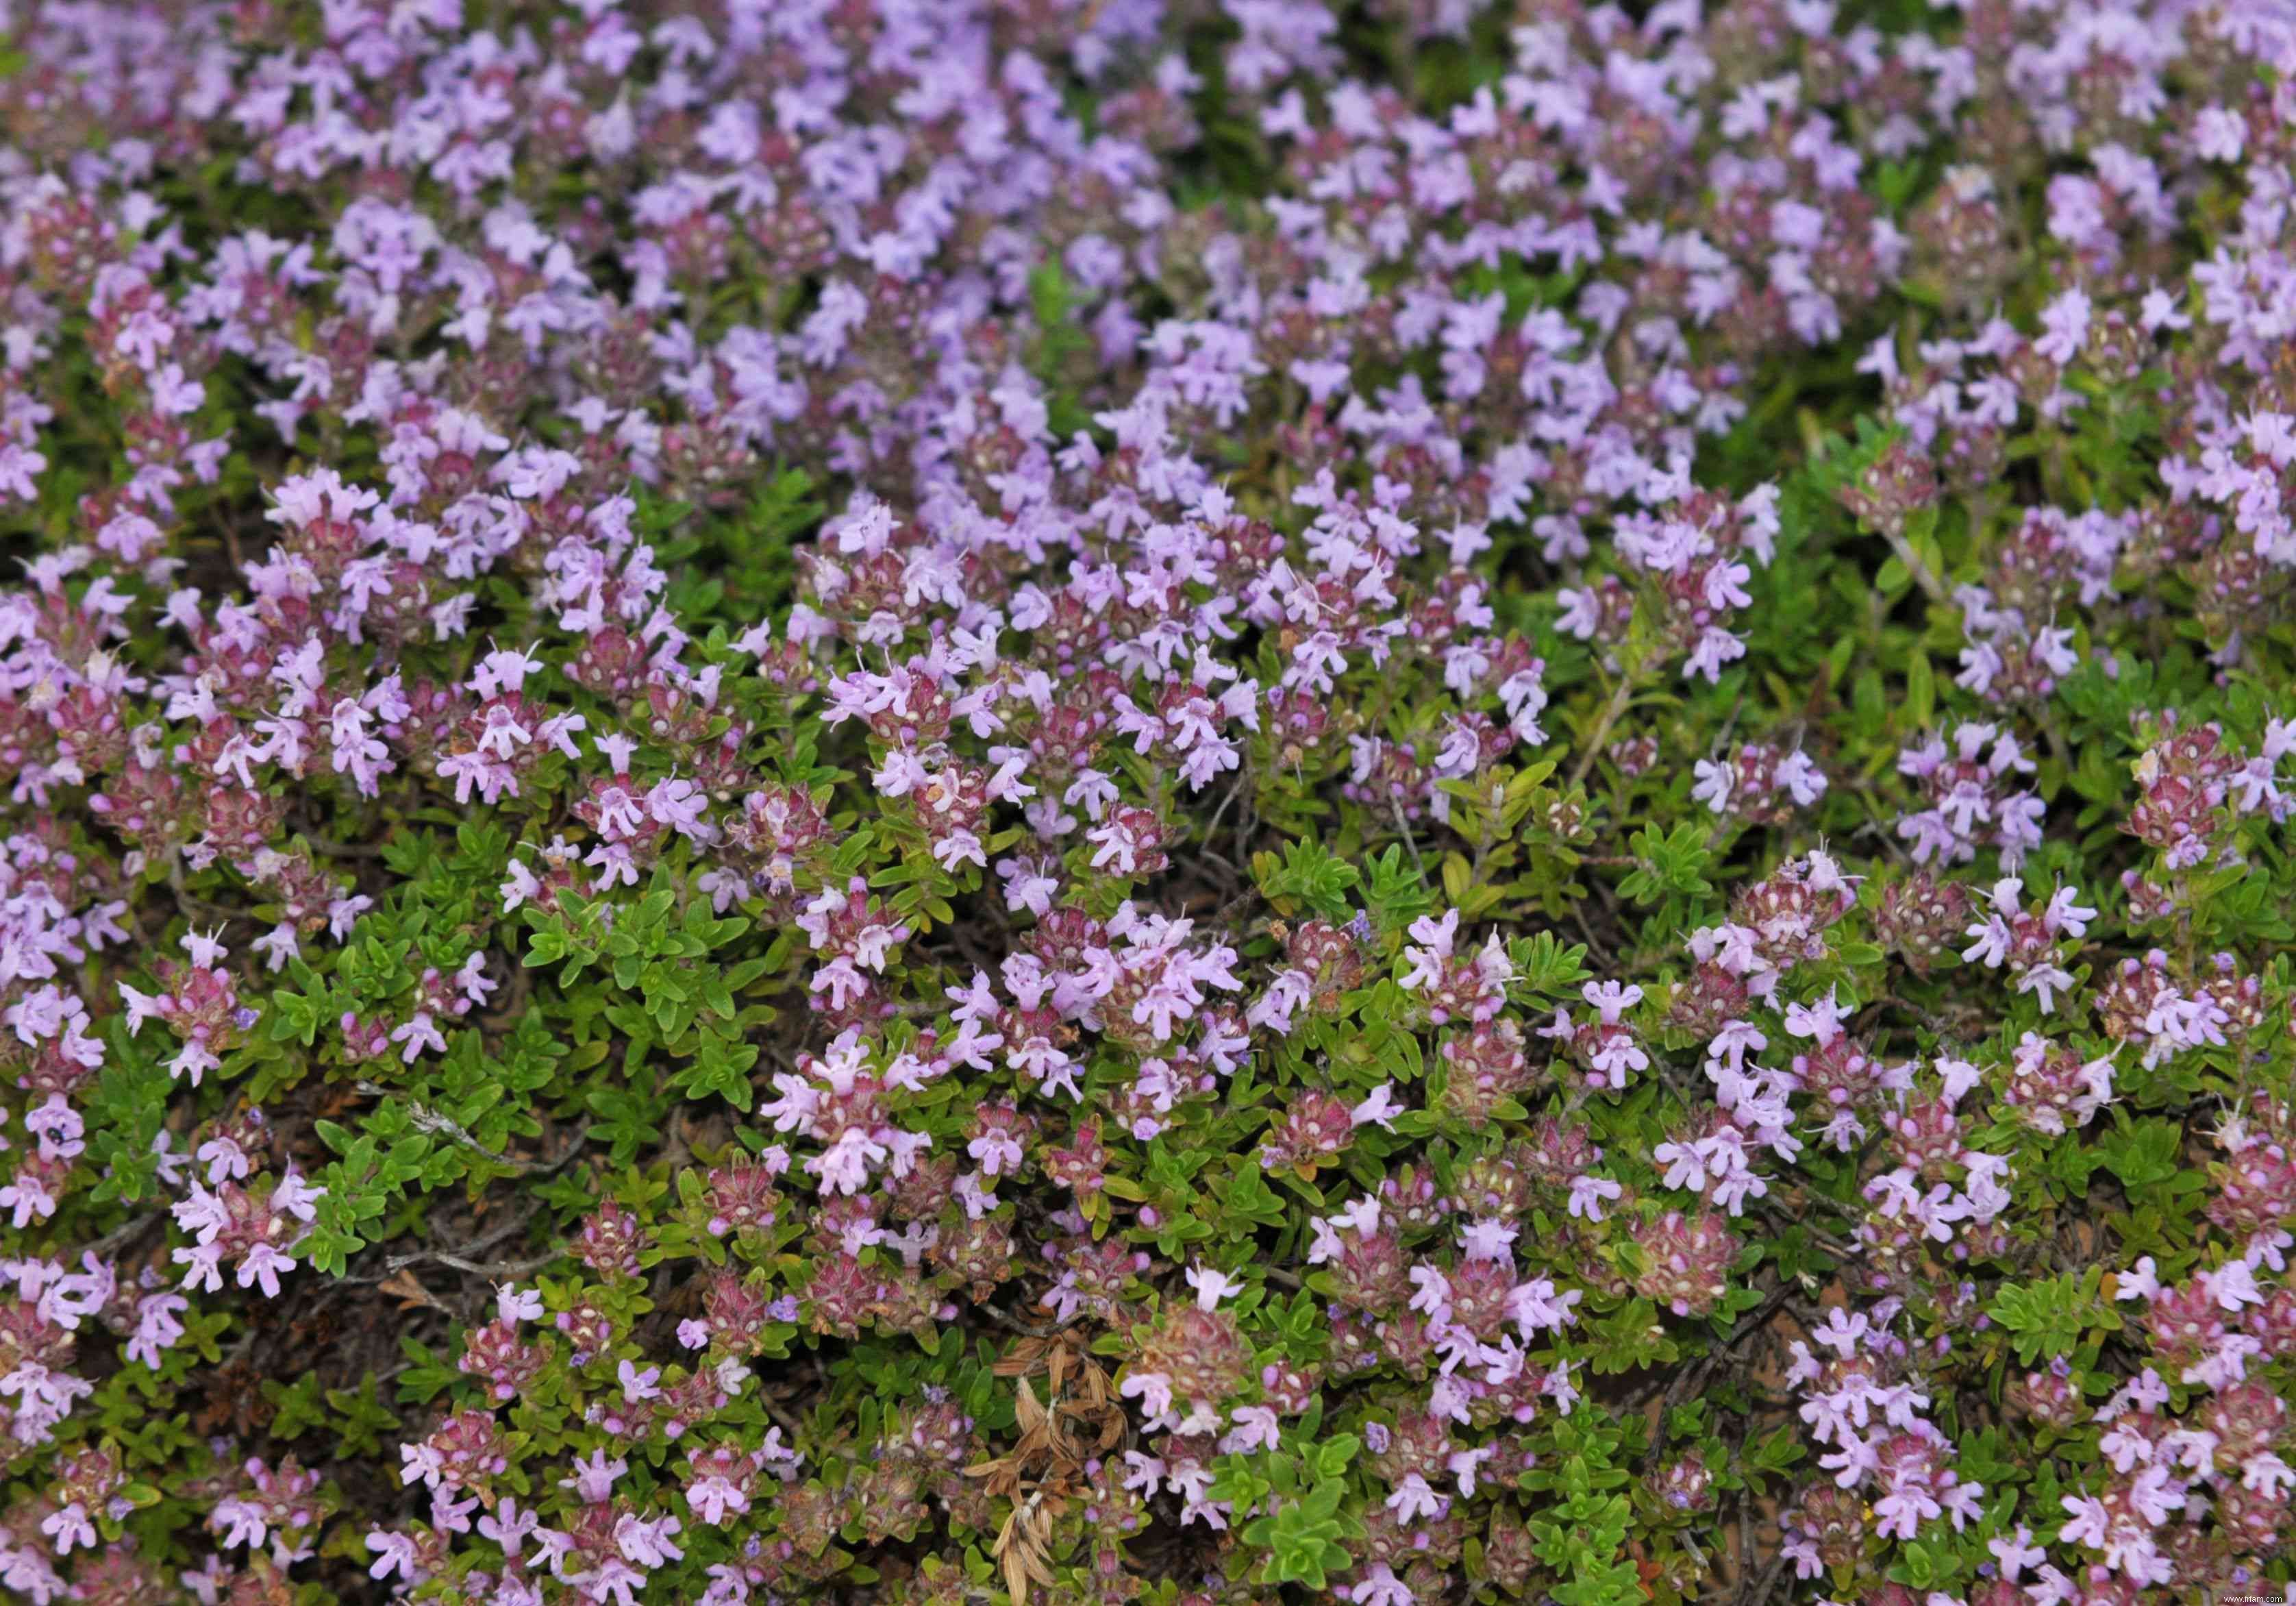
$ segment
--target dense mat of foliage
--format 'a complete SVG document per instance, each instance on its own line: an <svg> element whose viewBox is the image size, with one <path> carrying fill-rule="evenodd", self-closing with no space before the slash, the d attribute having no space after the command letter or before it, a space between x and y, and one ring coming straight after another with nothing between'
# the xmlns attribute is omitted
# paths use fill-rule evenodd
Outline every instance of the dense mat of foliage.
<svg viewBox="0 0 2296 1606"><path fill-rule="evenodd" d="M2103 1602L2276 1595L2288 1579L2296 1336L2296 16L2282 0L1598 5L1560 0L693 0L13 3L0 72L0 539L17 565L1 598L0 1411L8 1424L0 1586L31 1602Z"/></svg>

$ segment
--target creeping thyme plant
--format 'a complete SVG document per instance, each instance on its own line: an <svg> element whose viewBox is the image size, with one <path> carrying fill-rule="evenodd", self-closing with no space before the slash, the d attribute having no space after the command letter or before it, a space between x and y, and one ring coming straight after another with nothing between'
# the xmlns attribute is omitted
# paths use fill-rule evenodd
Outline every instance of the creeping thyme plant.
<svg viewBox="0 0 2296 1606"><path fill-rule="evenodd" d="M2296 15L2283 0L13 0L0 10L0 1588L29 1602L784 1602L2038 1606L2276 1597L2290 1580L2296 1394Z"/></svg>

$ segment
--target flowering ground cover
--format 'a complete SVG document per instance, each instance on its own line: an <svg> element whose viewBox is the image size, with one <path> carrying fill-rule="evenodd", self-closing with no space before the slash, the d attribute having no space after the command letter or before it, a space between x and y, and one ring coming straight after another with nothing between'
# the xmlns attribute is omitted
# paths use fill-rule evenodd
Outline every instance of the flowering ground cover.
<svg viewBox="0 0 2296 1606"><path fill-rule="evenodd" d="M808 1602L2008 1606L2266 1598L2286 1591L2296 1472L2296 14L2284 0L1737 0L1585 6L1573 0L13 0L0 11L0 1587L31 1602Z"/></svg>

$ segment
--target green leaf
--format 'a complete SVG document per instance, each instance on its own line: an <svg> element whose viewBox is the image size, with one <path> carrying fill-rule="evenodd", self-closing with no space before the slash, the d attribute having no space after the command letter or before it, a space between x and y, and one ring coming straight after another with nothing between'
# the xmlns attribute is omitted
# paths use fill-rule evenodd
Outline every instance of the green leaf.
<svg viewBox="0 0 2296 1606"><path fill-rule="evenodd" d="M1435 901L1413 862L1406 859L1401 844L1390 844L1383 853L1369 861L1369 874L1365 885L1365 905L1379 930L1390 933L1400 931L1433 909Z"/></svg>
<svg viewBox="0 0 2296 1606"><path fill-rule="evenodd" d="M1345 894L1362 879L1356 867L1331 854L1319 842L1309 839L1286 843L1280 865L1273 853L1262 852L1254 858L1254 869L1262 890L1281 912L1293 912L1287 905L1303 904L1309 910L1334 922L1348 919L1352 912Z"/></svg>
<svg viewBox="0 0 2296 1606"><path fill-rule="evenodd" d="M2117 1309L2102 1293L2103 1266L2092 1264L2085 1271L2067 1272L2054 1279L2025 1286L2004 1286L1996 1296L1988 1310L1997 1323L2012 1335L2012 1342L2021 1362L2030 1365L2038 1359L2070 1356L2090 1330L2118 1331L2123 1323Z"/></svg>
<svg viewBox="0 0 2296 1606"><path fill-rule="evenodd" d="M1554 997L1572 996L1590 975L1583 964L1588 951L1584 943L1565 947L1552 931L1542 931L1529 939L1516 938L1508 943L1509 956L1515 968L1517 984L1531 992Z"/></svg>
<svg viewBox="0 0 2296 1606"><path fill-rule="evenodd" d="M2124 1108L2113 1109L2114 1131L2100 1138L2095 1149L2103 1165L2131 1191L2176 1177L2183 1168L2180 1161L2185 1141L2184 1130L2178 1123L2155 1118L2132 1120Z"/></svg>

